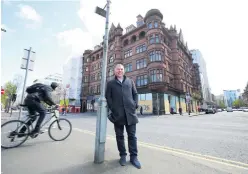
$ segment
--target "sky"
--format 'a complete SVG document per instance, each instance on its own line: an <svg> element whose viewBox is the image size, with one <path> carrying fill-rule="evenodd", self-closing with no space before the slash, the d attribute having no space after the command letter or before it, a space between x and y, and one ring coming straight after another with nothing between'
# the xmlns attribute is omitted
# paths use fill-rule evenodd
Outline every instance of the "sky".
<svg viewBox="0 0 248 174"><path fill-rule="evenodd" d="M102 8L106 5L106 0L87 0L75 1L77 0L63 1L17 1L5 0L1 2L1 27L6 29L8 32L1 32L1 85L14 78L15 74L20 74L24 76L24 70L20 69L21 61L22 57L26 56L24 49L32 48L35 53L35 60L34 71L29 72L27 83L30 84L37 78L43 78L49 74L58 73L62 73L63 64L71 57L81 55L85 49L92 49L101 42L104 32L105 19L94 12L96 5ZM248 80L248 72L247 68L248 62L247 50L248 30L248 24L247 20L248 12L245 0L220 0L216 1L212 0L205 1L201 0L155 0L146 2L142 0L112 0L110 7L110 23L119 24L124 28L132 24L136 25L136 16L139 15L145 16L147 11L154 8L159 9L163 14L163 21L168 28L171 25L176 25L177 29L182 29L184 40L187 41L189 49L199 49L201 52L206 62L208 77L212 93L216 95L222 94L223 90L232 89L239 89L243 90Z"/></svg>

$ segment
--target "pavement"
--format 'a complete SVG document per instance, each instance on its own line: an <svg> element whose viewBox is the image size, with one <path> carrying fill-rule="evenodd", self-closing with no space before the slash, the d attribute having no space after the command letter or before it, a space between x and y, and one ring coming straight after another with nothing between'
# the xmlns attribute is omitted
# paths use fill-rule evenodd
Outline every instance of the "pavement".
<svg viewBox="0 0 248 174"><path fill-rule="evenodd" d="M248 129L247 125L248 121L248 113L240 112L226 113L228 112L222 112L216 114L200 115L196 117L173 115L140 117L140 121L137 127L137 132L139 152L139 158L143 168L139 170L130 165L123 167L119 166L118 161L118 153L115 140L113 126L109 121L107 127L107 139L105 155L105 162L102 164L94 164L94 137L96 118L94 113L74 114L69 114L65 117L69 119L73 126L73 131L71 136L66 140L62 142L54 142L50 140L47 134L43 134L36 139L32 139L28 141L20 147L13 149L6 150L2 149L2 173L18 174L27 173L27 168L33 174L48 173L68 173L72 174L83 173L91 173L93 174L102 173L106 174L111 173L157 173L186 173L207 173L205 174L214 173L242 173L248 173Z"/></svg>
<svg viewBox="0 0 248 174"><path fill-rule="evenodd" d="M35 139L31 139L21 146L13 149L2 149L1 153L2 163L2 174L25 174L29 173L36 174L136 174L140 173L145 174L157 174L161 173L186 174L198 173L215 174L223 174L227 173L244 174L248 172L248 165L231 163L214 159L210 159L195 155L178 152L160 147L155 145L147 144L141 142L138 144L139 150L139 159L142 165L142 169L136 169L130 164L124 167L119 165L118 160L118 155L115 138L111 136L107 137L105 152L105 161L101 164L94 164L94 132L86 131L78 129L74 129L70 137L64 141L60 142L55 142L49 139L47 135L43 134Z"/></svg>

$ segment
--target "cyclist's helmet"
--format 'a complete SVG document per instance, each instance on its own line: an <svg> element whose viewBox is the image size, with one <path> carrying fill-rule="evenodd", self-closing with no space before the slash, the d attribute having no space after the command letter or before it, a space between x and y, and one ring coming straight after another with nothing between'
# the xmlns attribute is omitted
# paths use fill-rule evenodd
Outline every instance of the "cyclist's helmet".
<svg viewBox="0 0 248 174"><path fill-rule="evenodd" d="M54 91L58 86L58 84L56 82L52 82L51 85L51 87Z"/></svg>

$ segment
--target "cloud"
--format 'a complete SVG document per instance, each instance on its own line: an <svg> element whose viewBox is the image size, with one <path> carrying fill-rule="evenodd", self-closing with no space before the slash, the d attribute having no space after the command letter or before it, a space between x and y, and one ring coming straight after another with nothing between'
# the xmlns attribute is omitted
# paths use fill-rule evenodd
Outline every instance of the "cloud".
<svg viewBox="0 0 248 174"><path fill-rule="evenodd" d="M40 27L41 25L41 23L29 23L25 25L27 27L25 28L31 29L35 29Z"/></svg>
<svg viewBox="0 0 248 174"><path fill-rule="evenodd" d="M71 52L71 55L82 55L83 51L85 50L93 47L92 41L92 37L86 32L79 28L75 28L73 29L67 30L59 33L56 35L59 45L60 46L69 48Z"/></svg>
<svg viewBox="0 0 248 174"><path fill-rule="evenodd" d="M84 28L87 33L88 31L90 35L94 37L93 42L95 45L100 43L102 40L104 34L105 18L102 17L98 15L94 12L95 8L100 4L103 4L97 0L93 0L89 1L81 0L80 3L80 7L77 13L83 24ZM104 2L103 0L102 2Z"/></svg>
<svg viewBox="0 0 248 174"><path fill-rule="evenodd" d="M37 23L41 23L42 22L42 18L41 15L38 14L35 9L30 6L26 5L24 5L20 4L19 7L20 8L19 17L23 19Z"/></svg>
<svg viewBox="0 0 248 174"><path fill-rule="evenodd" d="M6 25L5 24L1 24L1 28L5 29L7 31L5 32L11 33L15 32L15 30L10 28Z"/></svg>

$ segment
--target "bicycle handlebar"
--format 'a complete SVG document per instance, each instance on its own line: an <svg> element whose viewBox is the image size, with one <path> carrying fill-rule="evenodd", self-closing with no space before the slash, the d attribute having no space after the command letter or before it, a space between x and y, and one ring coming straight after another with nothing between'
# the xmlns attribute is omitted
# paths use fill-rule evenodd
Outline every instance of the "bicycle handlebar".
<svg viewBox="0 0 248 174"><path fill-rule="evenodd" d="M59 106L55 105L49 107L46 109L57 110L58 110Z"/></svg>

